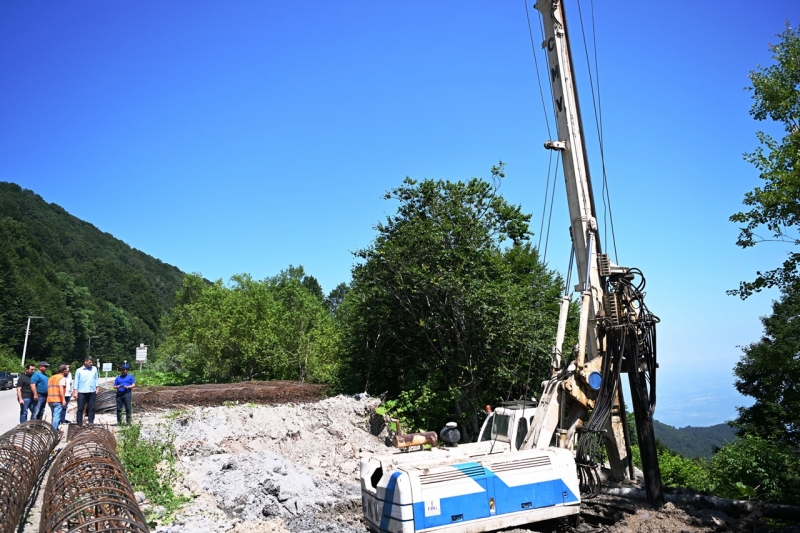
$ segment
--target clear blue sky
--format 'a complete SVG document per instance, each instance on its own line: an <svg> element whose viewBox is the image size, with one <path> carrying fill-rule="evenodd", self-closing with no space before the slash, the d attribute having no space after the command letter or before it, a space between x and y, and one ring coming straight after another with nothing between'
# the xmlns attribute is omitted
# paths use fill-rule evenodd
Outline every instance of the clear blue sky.
<svg viewBox="0 0 800 533"><path fill-rule="evenodd" d="M547 136L523 1L293 2L239 1L51 2L11 0L0 4L0 180L17 183L138 249L187 271L215 280L246 271L259 279L301 264L328 290L349 279L353 251L371 243L374 224L394 209L380 197L406 176L457 179L489 175L490 166L501 159L508 164L502 194L532 215L538 232L549 154L540 146ZM715 424L735 416L734 407L748 402L734 391L731 370L741 353L738 347L757 340L774 292L742 301L724 294L758 269L776 266L786 252L776 246L743 251L734 245L738 229L727 218L740 209L743 194L758 184L757 172L741 156L756 147L755 130L769 128L749 117L748 71L771 60L767 48L788 21L800 23L800 1L778 0L756 4L739 0L679 3L660 0L609 2L596 1L595 12L606 157L620 264L642 268L647 277L649 307L661 318L658 420L677 426ZM569 249L563 185L559 184L547 260L554 269L566 270ZM567 1L576 62L585 65L576 3ZM586 125L593 132L588 79L579 77ZM596 182L601 171L595 148L589 153ZM591 4L582 3L583 18L589 30Z"/></svg>

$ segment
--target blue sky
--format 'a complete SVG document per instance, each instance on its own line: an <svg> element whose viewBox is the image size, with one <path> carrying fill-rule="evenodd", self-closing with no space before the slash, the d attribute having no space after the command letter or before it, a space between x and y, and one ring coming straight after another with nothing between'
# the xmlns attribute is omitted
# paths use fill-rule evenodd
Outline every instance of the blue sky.
<svg viewBox="0 0 800 533"><path fill-rule="evenodd" d="M0 180L17 183L138 249L187 271L215 279L247 272L260 279L292 265L303 265L328 291L351 276L352 252L371 243L374 225L394 208L380 197L407 176L457 180L484 175L500 159L508 165L501 193L531 214L538 234L548 159L541 143L548 138L523 1L291 2L241 1L43 2L0 2ZM756 147L756 129L775 130L749 117L748 71L771 62L767 47L788 21L800 24L800 1L778 0L756 4L741 0L680 3L657 1L596 2L594 9L606 161L620 265L641 267L648 279L648 306L661 318L658 420L680 427L710 425L735 417L735 406L748 402L733 390L732 368L745 345L758 339L774 293L758 295L744 302L724 293L758 270L778 265L787 250L774 245L745 250L735 247L737 228L727 218L740 209L743 194L759 183L757 172L741 156ZM547 260L554 269L566 270L569 248L563 185L559 182ZM591 163L597 188L600 170L588 77L578 71ZM577 3L567 0L576 64L586 65ZM591 47L591 3L583 2L581 12Z"/></svg>

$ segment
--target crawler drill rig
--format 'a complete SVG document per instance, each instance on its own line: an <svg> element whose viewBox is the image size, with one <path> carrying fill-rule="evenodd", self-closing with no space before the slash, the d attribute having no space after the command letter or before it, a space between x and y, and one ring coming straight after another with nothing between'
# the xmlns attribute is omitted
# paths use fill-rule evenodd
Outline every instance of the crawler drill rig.
<svg viewBox="0 0 800 533"><path fill-rule="evenodd" d="M613 477L621 481L634 477L620 374L628 374L648 499L655 508L664 504L653 431L656 379L656 318L644 304L644 278L638 269L617 266L601 248L562 0L538 0L535 6L542 16L558 138L544 143L547 149L558 151L562 160L569 207L572 254L577 263L580 296L579 340L574 361L566 363L562 351L570 302L569 279L562 299L556 340L552 349L552 377L543 384L543 393L532 417L533 408L523 405L501 410L485 423L480 435L491 434L493 439L470 444L430 449L426 452L366 457L361 460L360 472L364 517L370 530L377 533L403 533L426 532L473 533L579 514L581 497L594 497L601 488L595 458L598 445L605 442ZM516 435L526 434L518 443Z"/></svg>

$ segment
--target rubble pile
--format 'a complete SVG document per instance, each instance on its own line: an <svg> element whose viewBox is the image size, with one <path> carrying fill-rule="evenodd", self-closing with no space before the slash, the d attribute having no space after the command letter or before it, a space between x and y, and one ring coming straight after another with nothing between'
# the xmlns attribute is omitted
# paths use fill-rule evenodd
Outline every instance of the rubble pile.
<svg viewBox="0 0 800 533"><path fill-rule="evenodd" d="M150 432L157 432L173 440L183 478L178 491L193 496L193 500L171 519L171 523L158 526L157 531L175 533L218 531L312 532L323 531L350 533L366 531L361 516L360 491L357 478L360 454L386 451L384 439L371 434L369 420L378 400L338 396L312 403L269 406L251 404L222 407L196 407L174 412L165 416L146 415L144 422Z"/></svg>
<svg viewBox="0 0 800 533"><path fill-rule="evenodd" d="M181 410L140 415L144 434L173 440L182 477L175 490L193 498L181 510L151 530L163 533L189 533L212 532L297 533L314 532L367 533L362 517L358 479L359 461L361 454L386 453L385 435L376 436L374 409L379 401L366 397L337 396L310 403L290 403L278 405L243 404L215 407L191 407ZM704 531L761 533L770 530L760 516L730 517L718 511L668 503L658 511L641 502L604 495L582 503L582 520L578 523L559 521L512 529L505 533L552 532L697 532Z"/></svg>

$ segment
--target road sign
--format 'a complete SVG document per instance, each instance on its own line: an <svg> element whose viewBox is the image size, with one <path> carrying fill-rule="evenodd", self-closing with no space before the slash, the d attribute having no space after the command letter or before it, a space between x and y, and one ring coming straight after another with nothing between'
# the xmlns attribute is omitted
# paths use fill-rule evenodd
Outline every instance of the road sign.
<svg viewBox="0 0 800 533"><path fill-rule="evenodd" d="M110 372L113 370L112 367L112 363L103 363L102 366L102 371L105 372Z"/></svg>
<svg viewBox="0 0 800 533"><path fill-rule="evenodd" d="M140 344L140 346L136 348L136 356L135 361L142 363L147 361L147 346Z"/></svg>

